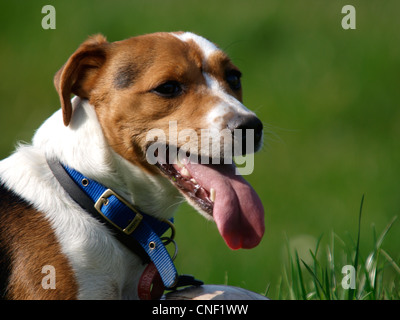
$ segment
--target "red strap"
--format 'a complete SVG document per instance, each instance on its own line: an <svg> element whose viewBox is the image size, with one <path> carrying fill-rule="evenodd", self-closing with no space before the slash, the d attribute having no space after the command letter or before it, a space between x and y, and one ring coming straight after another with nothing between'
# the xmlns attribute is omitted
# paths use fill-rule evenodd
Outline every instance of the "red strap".
<svg viewBox="0 0 400 320"><path fill-rule="evenodd" d="M138 294L140 300L159 300L164 292L164 285L162 281L161 277L158 271L153 262L150 262L145 269L139 281L138 288Z"/></svg>

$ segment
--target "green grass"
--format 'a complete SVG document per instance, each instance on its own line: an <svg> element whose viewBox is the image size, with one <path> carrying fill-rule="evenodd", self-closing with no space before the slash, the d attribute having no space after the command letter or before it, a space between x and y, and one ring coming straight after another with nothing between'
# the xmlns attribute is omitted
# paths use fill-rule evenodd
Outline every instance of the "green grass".
<svg viewBox="0 0 400 320"><path fill-rule="evenodd" d="M313 262L307 263L299 257L297 250L293 250L287 243L288 255L288 262L283 271L283 275L279 283L277 299L304 300L391 300L400 298L400 266L383 247L384 240L398 217L394 217L384 229L378 237L374 227L372 231L373 244L366 255L362 255L360 251L361 227L361 216L364 197L363 196L359 218L359 226L356 243L350 238L346 241L333 232L330 236L330 243L324 250L320 247L322 235L318 240L314 250L308 250ZM354 280L355 284L354 289L346 286L348 280L343 278L350 273L342 270L345 265L353 266L356 271Z"/></svg>

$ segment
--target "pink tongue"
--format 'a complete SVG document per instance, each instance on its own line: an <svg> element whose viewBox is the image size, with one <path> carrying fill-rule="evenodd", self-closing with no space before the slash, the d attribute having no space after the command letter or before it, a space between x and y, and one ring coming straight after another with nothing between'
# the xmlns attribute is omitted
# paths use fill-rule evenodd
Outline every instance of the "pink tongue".
<svg viewBox="0 0 400 320"><path fill-rule="evenodd" d="M262 203L254 189L248 184L242 176L235 174L235 165L207 165L187 163L185 165L193 178L205 189L209 192L212 187L216 192L213 211L213 217L220 233L226 243L231 249L248 248L252 248L258 245L264 233L265 228L264 221L264 211Z"/></svg>

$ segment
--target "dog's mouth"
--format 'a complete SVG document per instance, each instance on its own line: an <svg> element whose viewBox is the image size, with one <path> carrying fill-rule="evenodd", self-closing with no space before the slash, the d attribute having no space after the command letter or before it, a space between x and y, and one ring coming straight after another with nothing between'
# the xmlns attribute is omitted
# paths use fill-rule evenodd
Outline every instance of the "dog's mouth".
<svg viewBox="0 0 400 320"><path fill-rule="evenodd" d="M163 174L169 178L173 184L188 200L193 206L204 214L214 219L221 235L229 247L233 249L246 248L252 248L258 245L261 240L264 233L264 210L260 199L257 194L247 181L240 175L237 174L235 164L200 164L200 161L173 161L171 164L168 158L167 160L156 164Z"/></svg>
<svg viewBox="0 0 400 320"><path fill-rule="evenodd" d="M207 190L199 184L199 183L190 173L184 164L180 163L176 164L163 164L157 163L157 165L162 172L170 179L177 188L193 201L201 210L207 214L212 217L215 198L215 189L211 188L210 190Z"/></svg>

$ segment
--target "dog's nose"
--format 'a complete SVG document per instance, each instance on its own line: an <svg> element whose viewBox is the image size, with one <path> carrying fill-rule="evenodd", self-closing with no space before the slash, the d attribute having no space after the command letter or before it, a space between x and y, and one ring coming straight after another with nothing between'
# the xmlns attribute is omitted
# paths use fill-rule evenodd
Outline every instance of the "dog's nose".
<svg viewBox="0 0 400 320"><path fill-rule="evenodd" d="M248 132L247 129L253 130L252 131L254 139L254 151L257 151L260 146L263 134L263 125L261 121L257 117L253 115L245 116L235 119L228 123L228 127L233 133L235 129L241 129L242 147L242 153L245 154L247 149L246 148L248 142L250 142L249 137L247 137Z"/></svg>

